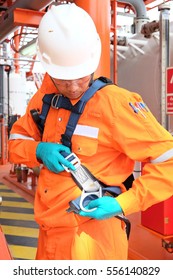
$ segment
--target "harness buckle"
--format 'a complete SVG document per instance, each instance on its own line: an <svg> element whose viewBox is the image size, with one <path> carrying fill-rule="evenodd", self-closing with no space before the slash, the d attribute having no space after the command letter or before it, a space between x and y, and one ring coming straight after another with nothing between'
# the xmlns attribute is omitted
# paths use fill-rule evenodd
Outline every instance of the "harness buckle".
<svg viewBox="0 0 173 280"><path fill-rule="evenodd" d="M98 208L87 209L86 207L90 201L98 198L102 197L102 189L99 183L95 181L93 184L98 183L99 186L98 187L97 185L98 189L97 191L92 191L88 192L83 189L82 192L80 199L80 203L79 203L81 210L85 211L86 212L91 212L97 209Z"/></svg>
<svg viewBox="0 0 173 280"><path fill-rule="evenodd" d="M55 94L57 95L54 95L51 101L51 107L55 109L58 109L59 108L58 105L59 98L63 95L59 94Z"/></svg>
<svg viewBox="0 0 173 280"><path fill-rule="evenodd" d="M69 136L65 134L61 134L61 140L62 144L70 148L71 148L71 140Z"/></svg>
<svg viewBox="0 0 173 280"><path fill-rule="evenodd" d="M81 163L79 158L73 153L70 153L69 155L64 158L66 159L72 163L76 169L80 166ZM71 172L72 173L76 171L72 171L67 167L62 164L62 165L67 172Z"/></svg>
<svg viewBox="0 0 173 280"><path fill-rule="evenodd" d="M66 171L71 173L74 179L74 180L78 185L82 191L82 193L80 199L80 204L79 202L80 207L83 211L90 212L95 210L95 208L91 210L85 208L86 206L89 202L90 200L102 197L102 188L99 182L91 177L89 173L83 167L78 157L73 153L69 154L65 159L69 160L74 166L76 169L77 170L73 171L69 169L65 166L63 164L63 166ZM87 200L88 202L86 205Z"/></svg>

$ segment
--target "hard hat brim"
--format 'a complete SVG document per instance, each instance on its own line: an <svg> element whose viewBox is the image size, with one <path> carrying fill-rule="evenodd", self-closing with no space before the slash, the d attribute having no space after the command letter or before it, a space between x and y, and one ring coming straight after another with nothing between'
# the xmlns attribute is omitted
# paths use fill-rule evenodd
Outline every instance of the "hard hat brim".
<svg viewBox="0 0 173 280"><path fill-rule="evenodd" d="M93 58L87 60L86 62L79 65L71 66L62 66L56 65L52 63L46 63L44 60L42 55L41 55L38 50L38 55L39 59L43 66L46 72L53 78L67 80L71 80L80 78L84 77L93 73L97 70L100 58L101 52L101 46L99 51L98 49Z"/></svg>

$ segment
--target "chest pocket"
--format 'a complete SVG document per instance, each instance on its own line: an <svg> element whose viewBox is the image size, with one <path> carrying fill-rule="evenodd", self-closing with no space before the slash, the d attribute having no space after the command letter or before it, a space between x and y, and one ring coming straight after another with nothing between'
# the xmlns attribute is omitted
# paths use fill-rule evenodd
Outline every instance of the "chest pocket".
<svg viewBox="0 0 173 280"><path fill-rule="evenodd" d="M75 154L85 156L92 156L96 154L97 153L98 145L98 139L89 137L81 136L77 135L73 135L72 140L72 150Z"/></svg>

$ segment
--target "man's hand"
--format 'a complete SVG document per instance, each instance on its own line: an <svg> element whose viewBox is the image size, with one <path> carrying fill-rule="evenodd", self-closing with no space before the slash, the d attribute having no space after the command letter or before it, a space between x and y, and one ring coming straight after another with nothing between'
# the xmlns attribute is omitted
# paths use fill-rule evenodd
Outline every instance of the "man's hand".
<svg viewBox="0 0 173 280"><path fill-rule="evenodd" d="M103 197L93 200L87 205L86 209L92 210L90 209L96 208L96 209L90 212L81 211L78 213L82 216L94 218L100 220L109 218L117 215L122 214L122 209L121 207L115 198L108 196L103 196Z"/></svg>
<svg viewBox="0 0 173 280"><path fill-rule="evenodd" d="M51 171L55 173L58 173L64 171L64 166L63 168L62 164L68 168L72 170L75 170L75 168L69 161L65 159L61 153L62 152L66 152L64 153L70 154L71 152L69 148L61 144L51 143L42 142L38 144L36 151L36 155L38 159L42 161L45 166Z"/></svg>

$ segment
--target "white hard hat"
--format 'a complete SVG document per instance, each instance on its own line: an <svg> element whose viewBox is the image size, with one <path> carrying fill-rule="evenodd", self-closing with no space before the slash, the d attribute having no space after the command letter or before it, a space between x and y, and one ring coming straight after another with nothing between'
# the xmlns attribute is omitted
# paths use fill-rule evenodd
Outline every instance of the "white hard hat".
<svg viewBox="0 0 173 280"><path fill-rule="evenodd" d="M70 80L84 77L94 72L97 68L99 63L101 52L101 42L94 23L89 14L84 10L73 3L71 4L64 4L56 6L53 5L43 17L40 23L38 31L38 54L39 58L42 63L45 70L51 77L59 79Z"/></svg>

